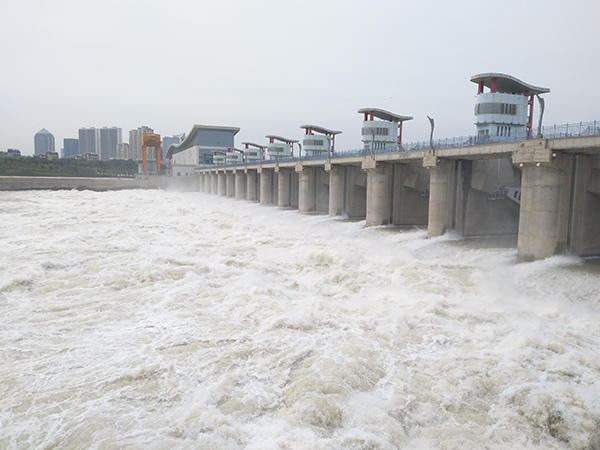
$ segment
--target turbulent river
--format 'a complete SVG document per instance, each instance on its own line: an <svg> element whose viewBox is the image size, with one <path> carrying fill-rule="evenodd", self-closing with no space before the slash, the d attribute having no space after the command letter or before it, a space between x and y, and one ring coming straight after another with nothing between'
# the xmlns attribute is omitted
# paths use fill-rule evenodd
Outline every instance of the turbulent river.
<svg viewBox="0 0 600 450"><path fill-rule="evenodd" d="M135 190L114 192L62 191L0 192L0 448L5 449L542 449L600 449L600 265L564 255L530 263L517 263L515 247L492 241L467 241L451 236L427 240L425 230L366 229L363 222L345 221L195 193Z"/></svg>

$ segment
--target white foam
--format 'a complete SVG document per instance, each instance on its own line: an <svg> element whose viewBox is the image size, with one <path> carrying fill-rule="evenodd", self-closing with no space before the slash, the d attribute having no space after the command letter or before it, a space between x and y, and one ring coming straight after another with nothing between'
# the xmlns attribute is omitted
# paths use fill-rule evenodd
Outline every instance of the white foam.
<svg viewBox="0 0 600 450"><path fill-rule="evenodd" d="M0 370L0 448L273 448L491 448L598 448L600 422L599 275L574 257L558 257L517 265L515 248L482 248L451 235L428 240L423 230L364 229L364 222L349 222L194 193L131 191L97 193L85 191L41 192L2 192L0 300L0 344L3 349Z"/></svg>

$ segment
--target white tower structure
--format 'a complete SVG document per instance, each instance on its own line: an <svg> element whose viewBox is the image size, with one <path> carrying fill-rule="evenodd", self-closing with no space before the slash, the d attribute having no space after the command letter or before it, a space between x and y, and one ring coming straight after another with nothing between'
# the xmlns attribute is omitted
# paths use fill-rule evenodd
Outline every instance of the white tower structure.
<svg viewBox="0 0 600 450"><path fill-rule="evenodd" d="M234 148L228 148L227 151L225 161L226 164L240 164L244 162L244 152L241 150Z"/></svg>
<svg viewBox="0 0 600 450"><path fill-rule="evenodd" d="M363 114L364 118L362 128L362 140L364 144L364 149L373 152L385 152L402 151L402 126L404 121L413 120L413 116L404 116L392 113L381 109L373 108L363 108L358 110L358 114ZM381 120L375 120L376 118Z"/></svg>
<svg viewBox="0 0 600 450"><path fill-rule="evenodd" d="M522 139L528 139L533 137L533 119L534 95L540 100L540 126L543 112L543 100L538 96L551 90L531 85L509 75L498 73L485 73L472 76L470 80L478 85L477 98L475 109L477 136L482 142ZM489 88L489 92L484 92L485 88Z"/></svg>
<svg viewBox="0 0 600 450"><path fill-rule="evenodd" d="M244 157L246 162L250 162L264 160L264 152L267 146L262 145L251 142L243 142L242 145L244 145Z"/></svg>
<svg viewBox="0 0 600 450"><path fill-rule="evenodd" d="M225 151L215 151L213 152L212 163L215 165L222 165L226 164L226 155L227 155Z"/></svg>
<svg viewBox="0 0 600 450"><path fill-rule="evenodd" d="M275 135L267 135L266 138L269 139L269 143L267 147L267 152L270 159L277 159L293 157L293 147L294 143L298 143L298 140L293 140L283 137Z"/></svg>
<svg viewBox="0 0 600 450"><path fill-rule="evenodd" d="M303 141L303 148L307 156L328 156L329 152L333 153L335 148L335 135L340 134L342 131L336 131L313 125L303 125L299 128L305 129L305 135ZM315 132L319 134L314 135Z"/></svg>

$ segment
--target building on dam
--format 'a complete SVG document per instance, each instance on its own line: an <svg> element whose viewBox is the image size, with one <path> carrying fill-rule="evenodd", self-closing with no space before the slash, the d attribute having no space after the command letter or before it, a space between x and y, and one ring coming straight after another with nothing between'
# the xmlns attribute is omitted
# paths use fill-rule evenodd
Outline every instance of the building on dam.
<svg viewBox="0 0 600 450"><path fill-rule="evenodd" d="M534 100L536 96L540 103L540 119L538 129L541 130L541 120L543 112L544 103L540 95L551 91L549 89L530 85L512 76L498 73L487 73L475 75L470 80L478 85L475 109L477 138L479 142L499 142L507 138L518 139L530 139L534 137L533 130ZM485 92L486 87L489 91Z"/></svg>
<svg viewBox="0 0 600 450"><path fill-rule="evenodd" d="M198 125L194 125L192 129L183 142L171 145L167 152L167 157L171 162L171 174L174 176L193 176L197 168L201 166L213 164L213 160L215 156L222 157L222 163L225 163L225 156L229 149L235 148L234 141L234 137L241 129L237 127Z"/></svg>

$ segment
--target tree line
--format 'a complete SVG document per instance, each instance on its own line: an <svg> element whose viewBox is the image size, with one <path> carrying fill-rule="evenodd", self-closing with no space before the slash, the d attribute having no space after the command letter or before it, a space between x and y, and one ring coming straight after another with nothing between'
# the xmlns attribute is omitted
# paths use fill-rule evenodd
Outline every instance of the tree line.
<svg viewBox="0 0 600 450"><path fill-rule="evenodd" d="M136 162L132 160L111 160L107 161L79 160L68 158L61 158L53 160L49 160L35 156L5 156L0 158L0 176L28 176L93 177L134 177L138 171L138 166Z"/></svg>

